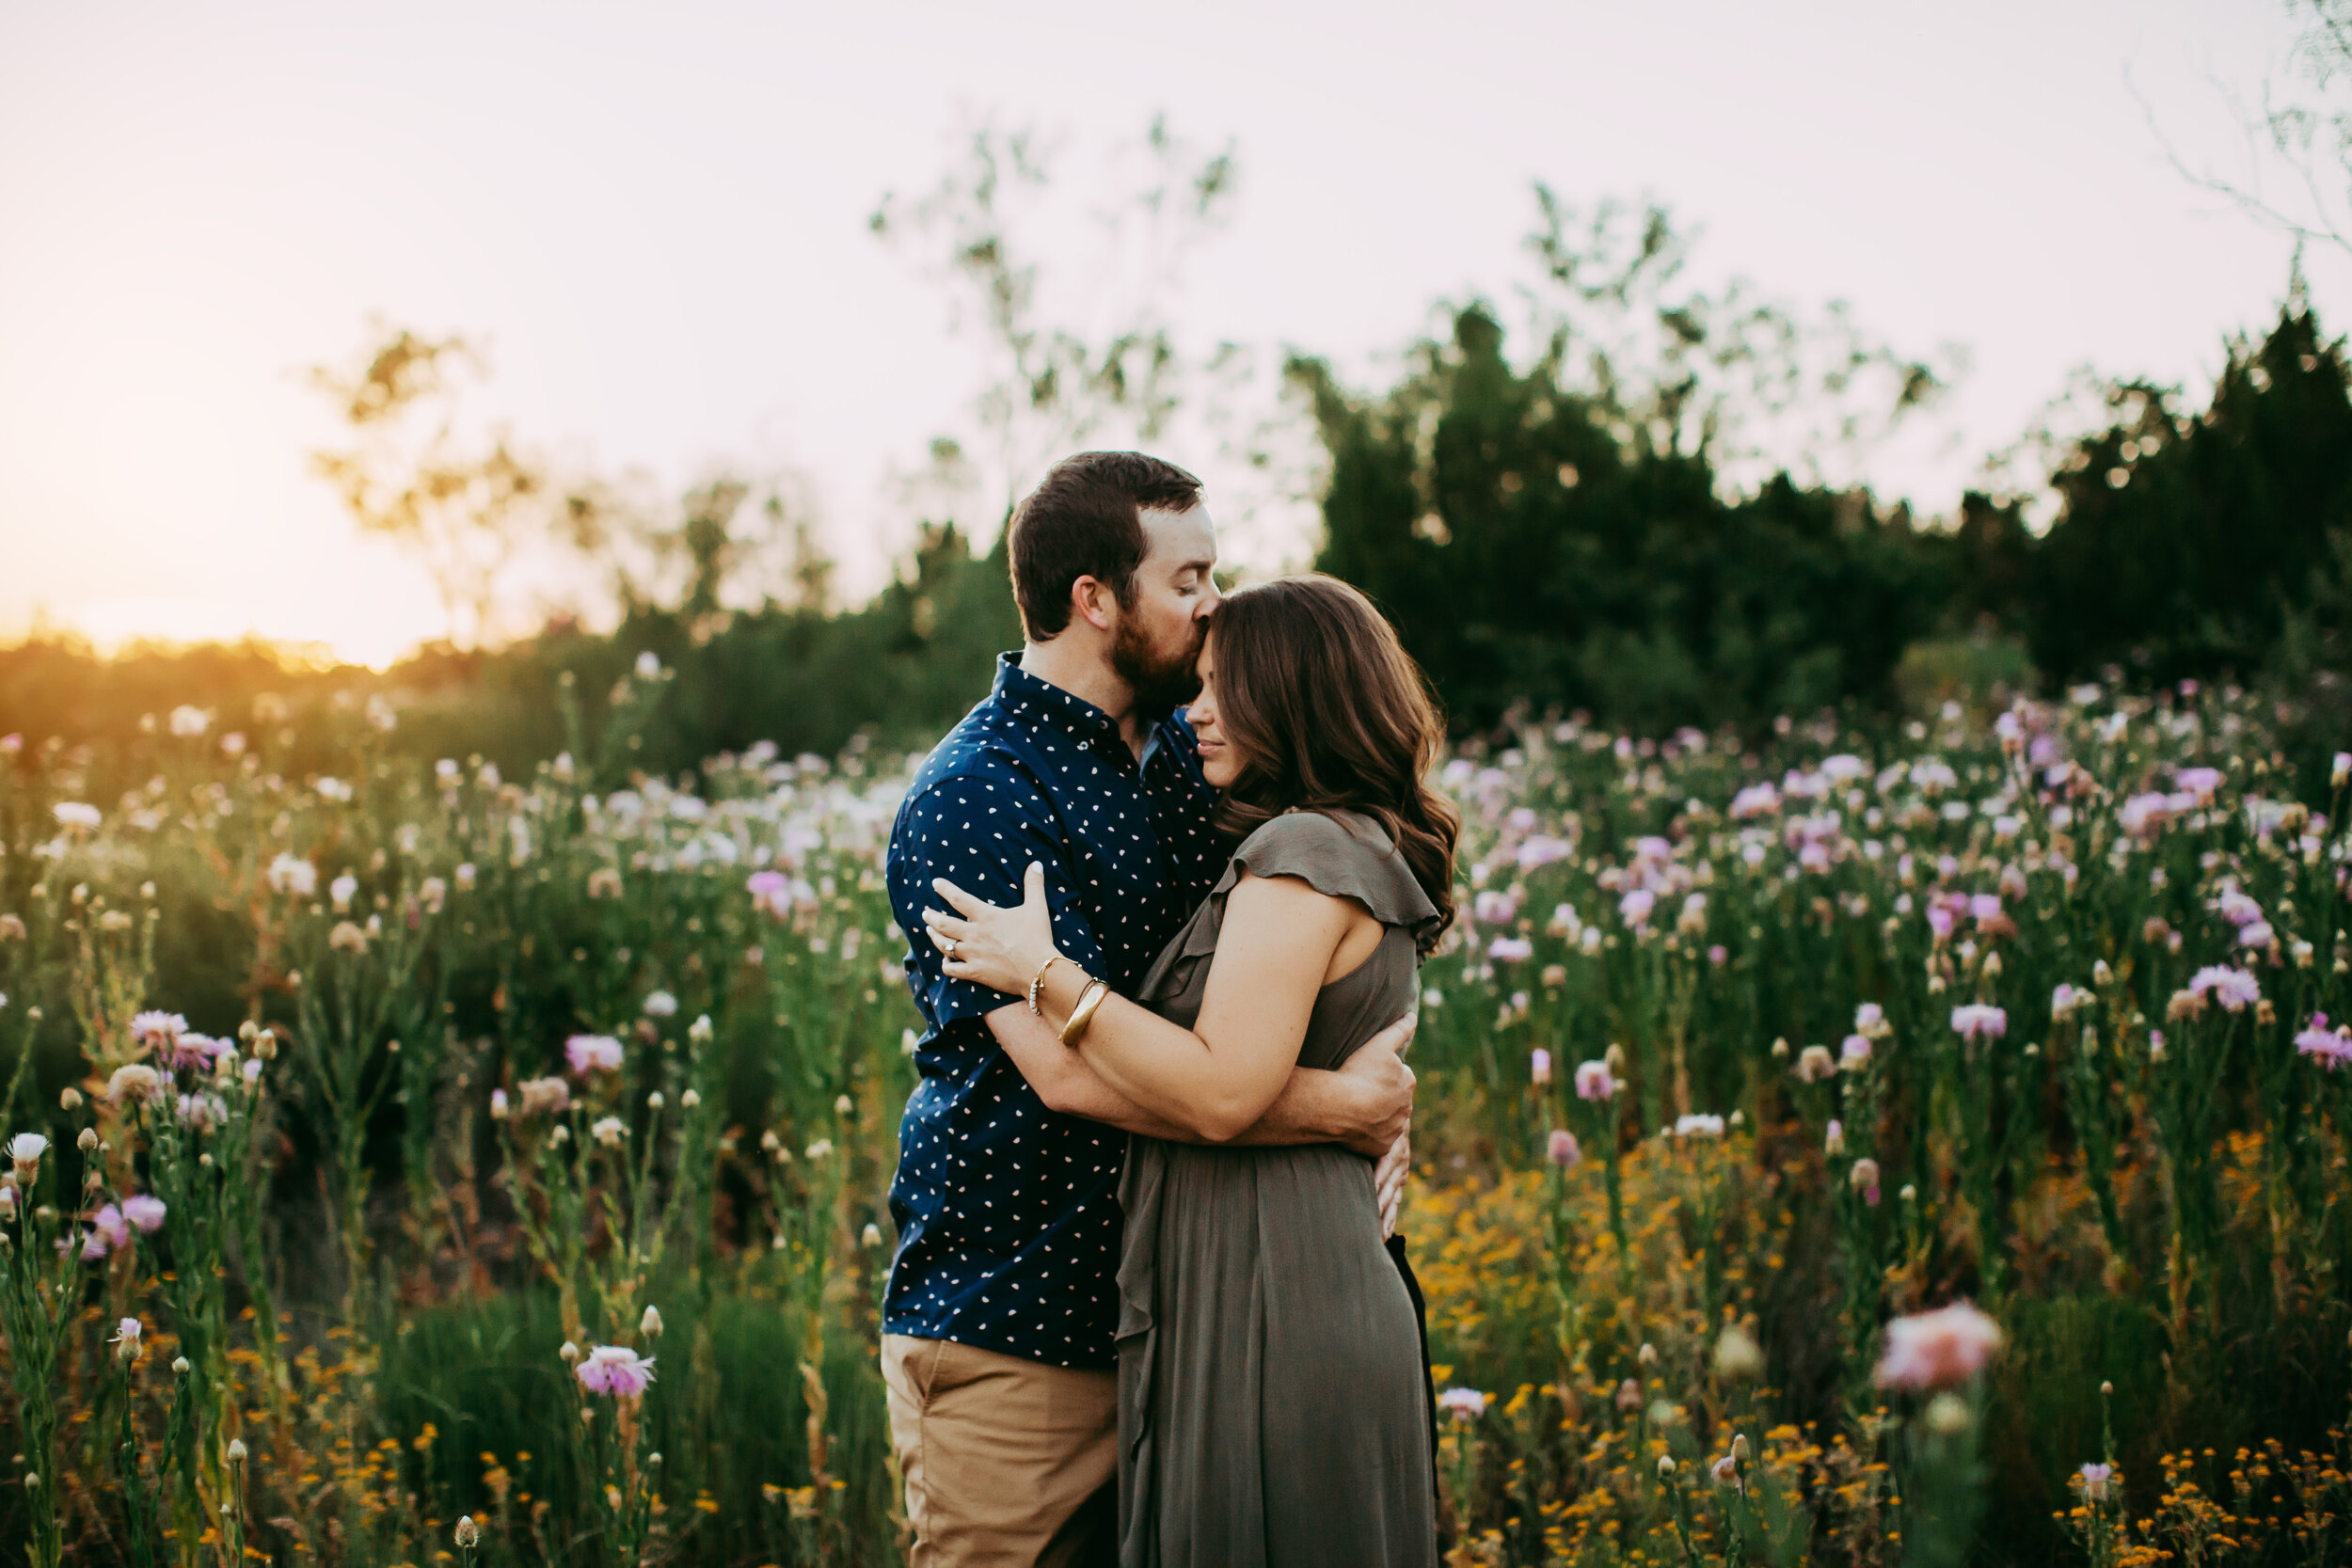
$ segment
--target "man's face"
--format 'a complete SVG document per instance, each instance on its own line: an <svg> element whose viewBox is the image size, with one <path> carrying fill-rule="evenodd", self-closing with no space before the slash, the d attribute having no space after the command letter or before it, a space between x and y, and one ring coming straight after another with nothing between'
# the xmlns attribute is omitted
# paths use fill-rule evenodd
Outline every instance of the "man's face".
<svg viewBox="0 0 2352 1568"><path fill-rule="evenodd" d="M1184 512L1145 511L1140 515L1149 547L1127 601L1120 605L1110 653L1111 665L1136 694L1136 712L1155 719L1190 700L1198 689L1197 659L1200 652L1208 620L1221 597L1213 578L1217 551L1214 525L1204 505L1197 504Z"/></svg>

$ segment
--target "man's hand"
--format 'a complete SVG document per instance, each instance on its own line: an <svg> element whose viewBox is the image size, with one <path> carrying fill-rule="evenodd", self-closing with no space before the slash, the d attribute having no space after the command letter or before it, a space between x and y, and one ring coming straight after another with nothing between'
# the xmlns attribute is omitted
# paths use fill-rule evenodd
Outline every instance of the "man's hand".
<svg viewBox="0 0 2352 1568"><path fill-rule="evenodd" d="M1369 1159L1383 1160L1404 1137L1410 1121L1415 1077L1400 1057L1412 1037L1418 1018L1407 1015L1360 1046L1335 1074L1348 1094L1352 1116L1340 1143Z"/></svg>
<svg viewBox="0 0 2352 1568"><path fill-rule="evenodd" d="M1375 1175L1376 1195L1381 1221L1381 1235L1385 1241L1394 1233L1410 1165L1409 1136L1400 1135L1376 1166Z"/></svg>

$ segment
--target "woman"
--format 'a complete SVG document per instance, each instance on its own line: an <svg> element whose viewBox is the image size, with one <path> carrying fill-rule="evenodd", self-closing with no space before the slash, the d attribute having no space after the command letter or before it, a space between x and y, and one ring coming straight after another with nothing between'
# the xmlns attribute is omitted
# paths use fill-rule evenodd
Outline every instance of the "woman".
<svg viewBox="0 0 2352 1568"><path fill-rule="evenodd" d="M1286 1568L1320 1562L1359 1568L1435 1568L1430 1413L1414 1308L1384 1246L1370 1163L1337 1147L1225 1148L1270 1105L1294 1066L1330 1069L1414 1004L1419 962L1450 920L1456 814L1424 783L1440 734L1421 674L1364 596L1332 578L1305 576L1238 591L1220 606L1199 662L1201 692L1189 710L1205 778L1222 791L1221 825L1243 838L1220 881L1145 976L1135 1003L1116 996L1055 950L1040 867L1031 866L1022 907L998 910L938 881L952 910L925 916L949 973L1025 999L1097 1074L1141 1107L1198 1134L1203 1145L1133 1138L1120 1191L1126 1222L1118 1285L1122 1568Z"/></svg>

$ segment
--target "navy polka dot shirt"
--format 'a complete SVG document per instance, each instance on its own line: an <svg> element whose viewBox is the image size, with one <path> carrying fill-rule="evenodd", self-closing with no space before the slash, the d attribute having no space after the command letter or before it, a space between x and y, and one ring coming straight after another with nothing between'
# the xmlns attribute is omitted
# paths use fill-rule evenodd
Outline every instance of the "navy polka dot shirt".
<svg viewBox="0 0 2352 1568"><path fill-rule="evenodd" d="M991 1036L983 1017L1015 998L940 974L940 956L924 933L923 910L944 905L930 884L939 876L996 905L1019 904L1026 863L1043 863L1057 947L1125 995L1212 887L1224 860L1209 823L1215 794L1201 776L1192 733L1181 712L1153 726L1139 763L1104 711L1023 670L1009 653L1001 657L993 689L925 761L898 812L888 848L887 881L897 924L911 935L907 982L930 1028L916 1047L921 1080L905 1108L891 1206L900 1239L884 1304L884 1331L959 1342L1065 1367L1112 1366L1121 1217L1116 1197L1126 1134L1047 1109Z"/></svg>

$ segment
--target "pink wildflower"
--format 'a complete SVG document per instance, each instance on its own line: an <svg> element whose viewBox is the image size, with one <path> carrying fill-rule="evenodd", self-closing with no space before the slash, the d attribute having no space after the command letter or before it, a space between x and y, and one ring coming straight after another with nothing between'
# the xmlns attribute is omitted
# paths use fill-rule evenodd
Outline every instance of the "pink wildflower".
<svg viewBox="0 0 2352 1568"><path fill-rule="evenodd" d="M792 906L790 880L784 873L771 868L753 873L747 879L746 887L751 895L755 911L777 919L787 918L790 913Z"/></svg>
<svg viewBox="0 0 2352 1568"><path fill-rule="evenodd" d="M2005 1036L2007 1021L2004 1009L1988 1004L1967 1004L1954 1007L1951 1017L1951 1028L1965 1039L2000 1037Z"/></svg>
<svg viewBox="0 0 2352 1568"><path fill-rule="evenodd" d="M2297 1053L2311 1057L2321 1067L2331 1071L2352 1064L2352 1026L2341 1026L2330 1032L2326 1014L2314 1014L2308 1026L2294 1037Z"/></svg>
<svg viewBox="0 0 2352 1568"><path fill-rule="evenodd" d="M1616 1091L1617 1085L1605 1060L1595 1059L1580 1063L1574 1076L1575 1091L1580 1099L1589 1101L1611 1100Z"/></svg>
<svg viewBox="0 0 2352 1568"><path fill-rule="evenodd" d="M133 1037L151 1051L169 1048L187 1029L186 1020L182 1015L149 1009L135 1015L129 1026Z"/></svg>
<svg viewBox="0 0 2352 1568"><path fill-rule="evenodd" d="M1502 936L1495 938L1488 946L1487 956L1490 959L1506 962L1522 961L1533 956L1532 942L1526 938Z"/></svg>
<svg viewBox="0 0 2352 1568"><path fill-rule="evenodd" d="M2145 793L2129 798L2119 810L2118 820L2123 831L2135 836L2149 836L2161 827L2171 813L2171 799L2163 793Z"/></svg>
<svg viewBox="0 0 2352 1568"><path fill-rule="evenodd" d="M2231 924L2242 927L2264 920L2264 911L2258 902L2235 888L2224 889L2213 907Z"/></svg>
<svg viewBox="0 0 2352 1568"><path fill-rule="evenodd" d="M1457 1420L1465 1421L1474 1419L1483 1414L1488 1402L1488 1396L1484 1392L1465 1386L1448 1387L1438 1395L1437 1402L1438 1408Z"/></svg>
<svg viewBox="0 0 2352 1568"><path fill-rule="evenodd" d="M2178 789L2196 797L2200 804L2210 804L2224 776L2218 769L2201 767L2178 770L2175 775L2175 784Z"/></svg>
<svg viewBox="0 0 2352 1568"><path fill-rule="evenodd" d="M81 1256L85 1261L93 1261L105 1257L110 1250L129 1246L131 1240L131 1228L120 1211L116 1205L110 1203L102 1207L91 1218L92 1228L86 1240Z"/></svg>
<svg viewBox="0 0 2352 1568"><path fill-rule="evenodd" d="M1869 1039L1859 1034L1851 1034L1845 1037L1841 1044L1841 1065L1845 1070L1857 1070L1871 1058L1872 1049Z"/></svg>
<svg viewBox="0 0 2352 1568"><path fill-rule="evenodd" d="M1480 924L1491 926L1507 926L1517 919L1520 899L1502 890L1488 889L1478 892L1473 900L1473 918Z"/></svg>
<svg viewBox="0 0 2352 1568"><path fill-rule="evenodd" d="M1572 1168L1581 1163L1581 1155L1578 1141L1572 1133L1563 1129L1555 1129L1549 1134L1547 1155L1550 1163L1565 1169Z"/></svg>
<svg viewBox="0 0 2352 1568"><path fill-rule="evenodd" d="M641 1358L632 1348L607 1345L595 1347L575 1370L580 1382L588 1390L625 1399L640 1397L653 1380L653 1357Z"/></svg>
<svg viewBox="0 0 2352 1568"><path fill-rule="evenodd" d="M1983 1368L2002 1342L2001 1329L1994 1320L1966 1302L1958 1302L1934 1311L1896 1318L1887 1325L1886 1347L1874 1377L1879 1386L1920 1390L1953 1387L1967 1381Z"/></svg>
<svg viewBox="0 0 2352 1568"><path fill-rule="evenodd" d="M1849 1184L1862 1194L1867 1205L1876 1207L1881 1201L1881 1168L1874 1159L1865 1157L1856 1160L1849 1171Z"/></svg>
<svg viewBox="0 0 2352 1568"><path fill-rule="evenodd" d="M120 1206L121 1217L144 1233L152 1234L162 1227L167 1213L167 1204L151 1195L142 1194L125 1197Z"/></svg>
<svg viewBox="0 0 2352 1568"><path fill-rule="evenodd" d="M2227 1011L2234 1013L2262 999L2259 984L2253 975L2242 970L2218 966L2204 966L2193 975L2187 990L2199 996L2208 994Z"/></svg>
<svg viewBox="0 0 2352 1568"><path fill-rule="evenodd" d="M574 1035L566 1040L564 1050L572 1073L585 1077L591 1070L619 1070L623 1062L623 1047L617 1038L608 1036Z"/></svg>
<svg viewBox="0 0 2352 1568"><path fill-rule="evenodd" d="M1552 1059L1549 1052L1543 1048L1535 1048L1531 1052L1530 1066L1532 1083L1537 1085L1549 1085L1552 1077Z"/></svg>
<svg viewBox="0 0 2352 1568"><path fill-rule="evenodd" d="M233 1050L230 1043L192 1031L180 1035L170 1049L157 1052L157 1059L167 1069L192 1068L208 1070L216 1060Z"/></svg>

